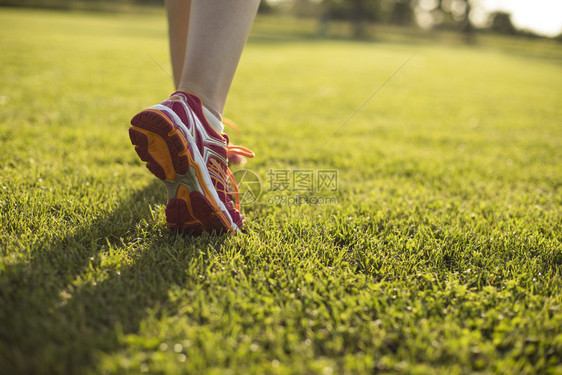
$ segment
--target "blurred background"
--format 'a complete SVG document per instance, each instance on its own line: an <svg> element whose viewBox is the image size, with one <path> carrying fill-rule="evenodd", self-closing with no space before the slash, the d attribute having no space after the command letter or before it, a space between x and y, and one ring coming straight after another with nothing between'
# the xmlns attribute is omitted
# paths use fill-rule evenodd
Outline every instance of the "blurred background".
<svg viewBox="0 0 562 375"><path fill-rule="evenodd" d="M556 0L355 0L262 0L259 12L261 20L283 20L279 30L270 30L279 33L291 33L322 38L383 39L388 36L395 38L402 36L409 37L451 38L468 43L476 43L478 34L499 34L531 39L541 39L550 38L562 42L562 1ZM0 6L46 8L122 12L153 12L162 8L164 0L0 0Z"/></svg>

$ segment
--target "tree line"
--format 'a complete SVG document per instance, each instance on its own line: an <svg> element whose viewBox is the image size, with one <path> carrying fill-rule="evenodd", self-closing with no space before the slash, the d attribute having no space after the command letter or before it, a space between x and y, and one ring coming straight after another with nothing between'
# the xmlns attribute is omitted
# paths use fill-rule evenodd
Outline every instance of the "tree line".
<svg viewBox="0 0 562 375"><path fill-rule="evenodd" d="M301 17L316 17L319 22L319 34L325 33L332 21L342 21L349 22L352 26L354 37L361 38L367 36L367 26L372 23L381 23L406 26L418 26L426 28L454 30L462 32L469 41L476 29L471 18L471 12L478 8L482 0L261 0L259 12L264 13L286 12ZM83 9L110 8L117 5L163 6L165 0L4 0L0 0L0 6L39 7L66 9L78 6ZM502 34L537 37L530 31L517 30L513 24L509 13L499 11L489 15L485 28L489 31Z"/></svg>
<svg viewBox="0 0 562 375"><path fill-rule="evenodd" d="M263 0L260 9L264 12L274 12L281 8L298 16L309 17L318 17L320 24L320 32L327 29L330 21L347 21L352 25L354 36L360 38L367 35L367 26L371 23L380 23L404 26L419 26L425 28L455 30L463 33L469 40L477 29L472 20L473 11L478 12L482 0ZM509 12L497 11L488 15L483 25L478 26L490 32L509 35L536 36L531 31L517 30L513 24Z"/></svg>

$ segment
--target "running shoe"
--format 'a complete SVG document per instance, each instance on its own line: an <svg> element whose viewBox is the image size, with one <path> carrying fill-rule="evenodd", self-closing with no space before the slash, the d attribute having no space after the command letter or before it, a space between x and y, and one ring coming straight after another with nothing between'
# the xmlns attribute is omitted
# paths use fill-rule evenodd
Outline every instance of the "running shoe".
<svg viewBox="0 0 562 375"><path fill-rule="evenodd" d="M195 95L181 91L176 91L166 100L139 113L133 117L129 131L130 138L140 159L146 163L146 167L166 185L168 201L165 213L169 228L195 235L205 232L217 234L227 232L235 234L243 227L243 217L240 211L237 185L228 166L228 155L237 156L253 157L254 153L244 147L229 145L229 136L215 132L208 122L200 99Z"/></svg>

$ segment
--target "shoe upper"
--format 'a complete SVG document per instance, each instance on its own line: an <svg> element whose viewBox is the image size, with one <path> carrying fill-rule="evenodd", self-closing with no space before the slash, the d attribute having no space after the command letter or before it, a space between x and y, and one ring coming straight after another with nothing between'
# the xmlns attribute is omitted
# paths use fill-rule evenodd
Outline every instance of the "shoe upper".
<svg viewBox="0 0 562 375"><path fill-rule="evenodd" d="M238 206L234 204L234 200L233 193L238 194L236 183L228 167L228 151L229 141L228 136L219 134L211 127L205 117L200 99L196 95L181 91L176 91L167 99L159 104L170 107L178 116L191 134L195 141L199 151L205 162L210 176L219 198L223 202L236 226L239 228L243 225L243 218Z"/></svg>

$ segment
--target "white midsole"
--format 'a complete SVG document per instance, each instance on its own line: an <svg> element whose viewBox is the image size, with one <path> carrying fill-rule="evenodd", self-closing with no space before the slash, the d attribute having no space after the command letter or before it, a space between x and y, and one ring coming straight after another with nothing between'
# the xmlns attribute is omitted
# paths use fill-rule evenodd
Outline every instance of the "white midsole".
<svg viewBox="0 0 562 375"><path fill-rule="evenodd" d="M238 228L232 219L227 209L224 204L220 199L212 182L203 158L200 153L195 140L185 125L176 113L168 107L160 104L158 104L151 107L152 108L164 112L172 117L175 124L179 125L183 132L185 134L193 152L194 160L198 165L204 180L203 181L219 208L225 215L228 219L232 228L236 232Z"/></svg>

